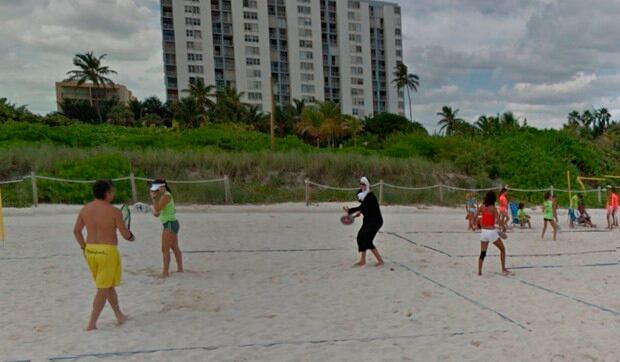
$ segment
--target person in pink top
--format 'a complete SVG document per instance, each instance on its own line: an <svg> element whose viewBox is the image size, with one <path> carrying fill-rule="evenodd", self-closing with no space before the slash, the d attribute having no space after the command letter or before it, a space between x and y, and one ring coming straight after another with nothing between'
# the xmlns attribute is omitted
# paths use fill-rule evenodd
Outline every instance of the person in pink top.
<svg viewBox="0 0 620 362"><path fill-rule="evenodd" d="M508 207L509 203L506 194L507 196L507 188L503 187L500 191L498 199L499 203L499 215L501 222L502 225L504 225L504 232L505 230L505 225L509 225L510 217L508 213Z"/></svg>
<svg viewBox="0 0 620 362"><path fill-rule="evenodd" d="M613 222L613 226L618 227L618 221L617 214L619 206L619 197L616 189L615 186L612 186L611 191L611 202L612 212Z"/></svg>

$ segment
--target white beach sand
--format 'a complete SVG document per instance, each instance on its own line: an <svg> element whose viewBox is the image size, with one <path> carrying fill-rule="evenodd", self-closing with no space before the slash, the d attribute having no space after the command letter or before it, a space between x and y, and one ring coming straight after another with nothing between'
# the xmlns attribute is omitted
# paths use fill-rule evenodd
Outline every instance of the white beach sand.
<svg viewBox="0 0 620 362"><path fill-rule="evenodd" d="M44 205L35 210L6 209L7 242L0 255L0 360L45 360L61 357L82 361L290 361L620 361L620 281L618 259L618 231L567 229L565 219L558 241L540 240L541 214L533 213L534 231L516 229L507 240L508 264L517 275L508 278L500 275L497 251L491 246L482 278L475 275L479 246L477 233L466 232L463 211L445 208L383 207L385 224L376 244L386 259L385 267L373 267L351 268L357 257L354 237L361 223L346 227L338 222L340 203L306 207L297 203L271 206L180 207L181 245L185 252L186 273L163 280L157 278L161 263L159 222L152 216L134 213L132 226L138 239L135 243L120 242L124 267L123 283L118 289L121 305L131 320L117 328L109 306L104 310L96 332L84 332L95 290L86 265L71 233L77 207ZM601 211L591 212L600 227L604 220Z"/></svg>

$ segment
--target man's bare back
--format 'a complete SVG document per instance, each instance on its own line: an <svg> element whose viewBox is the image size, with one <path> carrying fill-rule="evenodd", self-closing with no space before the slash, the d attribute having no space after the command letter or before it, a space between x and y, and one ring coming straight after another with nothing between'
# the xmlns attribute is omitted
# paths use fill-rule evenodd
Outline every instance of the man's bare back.
<svg viewBox="0 0 620 362"><path fill-rule="evenodd" d="M131 233L126 227L122 219L121 211L107 202L97 199L84 206L80 212L76 221L75 230L80 230L79 234L81 235L81 231L85 226L87 231L87 236L86 240L77 240L84 248L84 243L95 244L104 244L117 245L118 242L116 230L118 229L122 236L127 239L131 239Z"/></svg>

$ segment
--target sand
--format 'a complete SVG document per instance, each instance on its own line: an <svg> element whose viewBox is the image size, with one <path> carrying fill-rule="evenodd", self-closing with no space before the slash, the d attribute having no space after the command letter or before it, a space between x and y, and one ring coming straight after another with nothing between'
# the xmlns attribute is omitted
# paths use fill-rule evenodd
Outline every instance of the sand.
<svg viewBox="0 0 620 362"><path fill-rule="evenodd" d="M385 267L375 267L351 268L357 257L354 238L360 223L345 227L338 222L340 203L311 206L285 204L268 206L179 207L181 247L185 250L186 273L163 280L156 277L160 271L160 224L152 216L133 213L133 227L138 239L133 243L121 242L125 280L118 290L122 308L131 318L122 328L115 325L112 312L107 306L100 319L98 332L84 332L95 288L71 230L78 207L44 205L36 209L6 209L7 242L0 254L0 360L159 361L407 361L620 361L620 281L618 259L618 232L582 229L569 230L565 225L557 241L540 241L541 214L533 212L534 231L516 229L507 239L508 265L517 275L502 277L496 250L490 249L482 278L475 274L479 250L478 235L467 230L461 209L401 207L384 207L385 225L376 243L386 259ZM593 211L595 222L603 223L602 211Z"/></svg>

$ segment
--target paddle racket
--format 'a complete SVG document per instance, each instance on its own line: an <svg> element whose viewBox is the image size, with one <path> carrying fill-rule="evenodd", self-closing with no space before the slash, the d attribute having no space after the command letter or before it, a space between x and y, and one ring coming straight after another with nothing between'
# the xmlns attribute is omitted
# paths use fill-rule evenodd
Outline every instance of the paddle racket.
<svg viewBox="0 0 620 362"><path fill-rule="evenodd" d="M125 204L123 204L120 209L122 214L123 221L128 230L131 230L131 212L129 206Z"/></svg>
<svg viewBox="0 0 620 362"><path fill-rule="evenodd" d="M355 219L358 215L353 215L353 216L349 214L345 214L340 218L340 222L344 225L349 225L353 224Z"/></svg>

